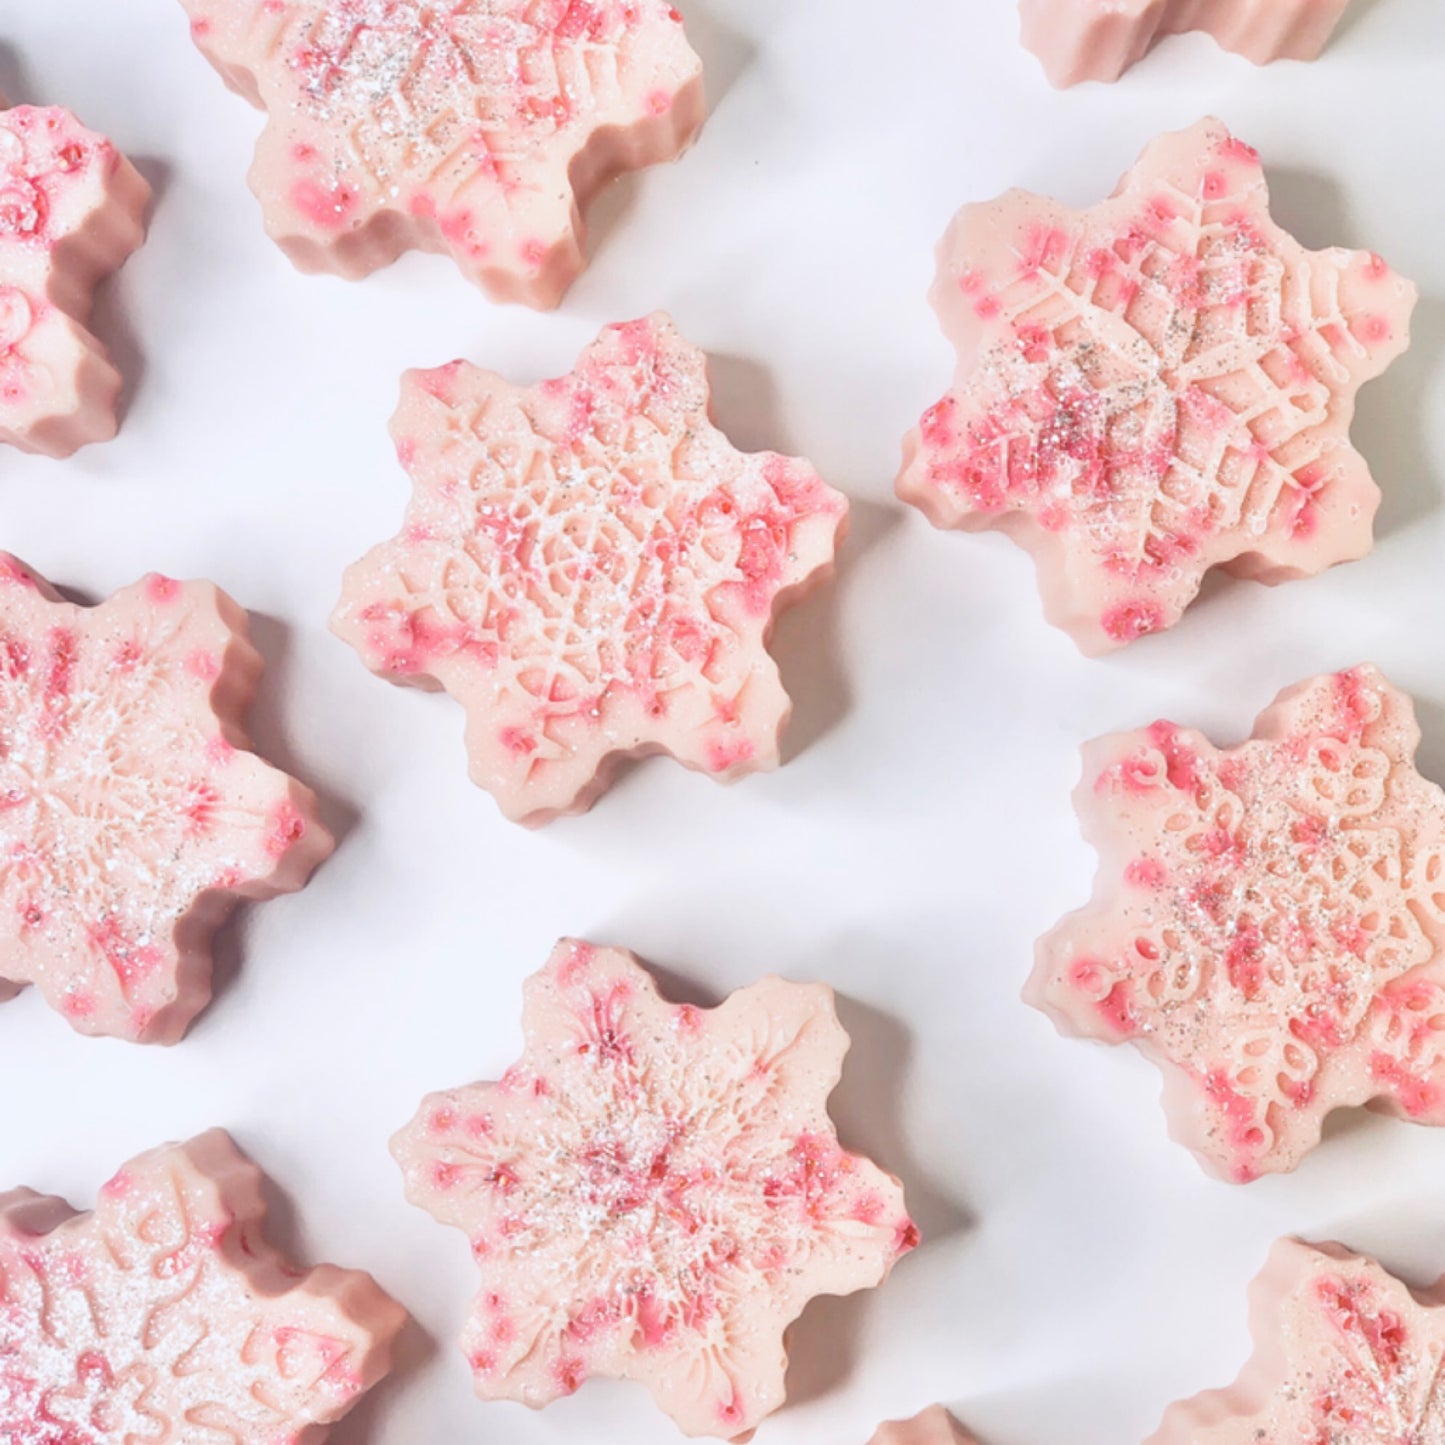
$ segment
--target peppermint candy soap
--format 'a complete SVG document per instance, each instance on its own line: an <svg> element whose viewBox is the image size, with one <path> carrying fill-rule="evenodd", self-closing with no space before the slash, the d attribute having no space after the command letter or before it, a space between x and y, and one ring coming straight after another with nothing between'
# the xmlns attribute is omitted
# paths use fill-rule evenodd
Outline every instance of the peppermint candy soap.
<svg viewBox="0 0 1445 1445"><path fill-rule="evenodd" d="M942 242L932 301L958 357L955 384L908 439L898 493L942 529L1003 531L1035 558L1046 617L1092 656L1176 624L1213 566L1269 584L1311 575L1369 552L1380 491L1348 435L1358 388L1405 351L1417 292L1373 252L1307 251L1272 221L1260 157L1214 120L1153 141L1110 198L1084 213L1021 191L961 210Z"/></svg>
<svg viewBox="0 0 1445 1445"><path fill-rule="evenodd" d="M495 1084L479 1084L431 1096L393 1145L411 1201L466 1234L483 1279L462 1342L479 1396L542 1407L594 1376L638 1381L686 1434L741 1439L783 1402L787 1331L812 1297L874 1287L918 1240L897 1181L840 1146L826 1108L848 1046L828 989L769 979L736 993L712 1011L667 1003L632 954L565 940L524 990L524 1056Z"/></svg>
<svg viewBox="0 0 1445 1445"><path fill-rule="evenodd" d="M665 0L458 0L441 6L421 0L182 0L197 44L231 87L268 113L249 181L263 208L268 232L300 269L363 277L413 248L448 253L467 277L499 300L554 307L584 266L582 212L600 189L618 174L677 158L699 130L705 114L700 63L685 39L680 14Z"/></svg>
<svg viewBox="0 0 1445 1445"><path fill-rule="evenodd" d="M209 583L180 583L154 573L93 609L71 604L18 560L0 553L0 844L8 864L0 873L0 999L31 983L77 1031L143 1042L173 1043L210 999L210 937L239 900L265 900L300 888L333 847L309 790L249 752L241 722L259 680L262 660L247 639L246 613Z"/></svg>
<svg viewBox="0 0 1445 1445"><path fill-rule="evenodd" d="M117 428L116 405L123 380L100 343L85 327L95 286L141 246L150 191L141 175L107 138L85 128L69 111L54 107L18 106L0 111L0 442L59 458L69 456L81 446L113 437Z"/></svg>
<svg viewBox="0 0 1445 1445"><path fill-rule="evenodd" d="M1043 939L1026 997L1068 1034L1136 1046L1162 1069L1171 1131L1212 1173L1237 1182L1293 1169L1319 1141L1322 1122L1334 1108L1363 1104L1422 1123L1445 1124L1445 792L1419 776L1413 763L1420 736L1410 701L1372 668L1364 667L1290 688L1259 718L1251 741L1220 751L1197 733L1167 723L1102 739L1086 747L1077 810L1101 861L1094 901Z"/></svg>
<svg viewBox="0 0 1445 1445"><path fill-rule="evenodd" d="M605 329L570 375L526 389L463 363L406 375L391 433L414 488L402 530L347 571L332 626L374 672L394 682L445 688L466 710L469 772L512 820L534 825L592 806L622 758L661 752L723 781L778 765L779 739L792 707L767 646L775 616L829 576L847 522L847 502L802 459L738 452L711 421L706 359L661 315Z"/></svg>
<svg viewBox="0 0 1445 1445"><path fill-rule="evenodd" d="M407 1316L366 1274L329 1267L301 1272L265 1240L261 1174L223 1133L215 1130L185 1144L157 1149L134 1160L103 1186L94 1212L80 1215L62 1200L19 1190L0 1196L0 1438L12 1445L197 1445L204 1439L238 1445L320 1444L334 1422L388 1371L392 1341Z"/></svg>
<svg viewBox="0 0 1445 1445"><path fill-rule="evenodd" d="M1278 1242L1250 1292L1250 1323L1256 1351L1234 1385L1173 1405L1146 1445L1350 1445L1431 1445L1445 1437L1445 1293L1440 1283L1427 1291L1413 1292L1374 1261L1334 1244L1310 1245L1292 1238Z"/></svg>
<svg viewBox="0 0 1445 1445"><path fill-rule="evenodd" d="M1062 88L1090 80L1112 82L1143 58L1162 37L1193 31L1208 33L1223 47L1261 66L1280 59L1313 60L1322 52L1343 15L1350 0L1020 0L1024 45L1039 57L1052 84Z"/></svg>

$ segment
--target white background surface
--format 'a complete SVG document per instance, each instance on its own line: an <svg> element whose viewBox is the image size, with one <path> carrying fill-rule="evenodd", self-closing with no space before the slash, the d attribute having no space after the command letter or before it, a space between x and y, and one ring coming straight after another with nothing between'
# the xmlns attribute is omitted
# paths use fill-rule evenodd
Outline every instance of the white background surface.
<svg viewBox="0 0 1445 1445"><path fill-rule="evenodd" d="M266 241L242 176L261 120L210 73L174 0L0 0L0 87L14 99L69 105L138 160L159 191L149 243L103 298L97 324L131 379L122 437L67 464L0 455L0 541L59 584L97 598L149 569L214 578L252 610L268 669L253 725L261 750L322 790L345 843L304 893L254 910L222 941L223 986L187 1040L171 1052L80 1039L30 995L0 1009L0 1184L25 1183L89 1204L96 1184L134 1151L225 1124L289 1195L276 1232L307 1257L369 1267L419 1318L397 1374L334 1434L341 1445L664 1444L678 1437L639 1391L595 1383L542 1414L474 1401L454 1338L476 1281L463 1238L406 1205L385 1143L427 1090L499 1074L518 1052L519 984L563 931L633 947L706 1002L769 971L834 983L856 1045L835 1109L845 1141L903 1175L928 1242L880 1292L812 1307L796 1333L791 1406L763 1427L768 1445L863 1445L879 1420L945 1398L994 1445L1128 1445L1149 1433L1168 1400L1232 1378L1246 1351L1243 1291L1279 1232L1341 1237L1422 1282L1445 1270L1445 1136L1365 1116L1344 1120L1297 1175L1239 1189L1209 1181L1164 1132L1156 1074L1131 1052L1065 1042L1017 1000L1034 937L1085 897L1093 866L1068 806L1083 738L1166 714L1233 740L1285 683L1369 657L1421 699L1427 772L1445 780L1445 526L1439 489L1445 472L1445 7L1440 0L1361 0L1325 62L1258 72L1199 38L1172 43L1118 86L1054 94L1016 42L1012 0L678 0L709 70L715 115L686 161L623 184L595 210L594 265L556 316L494 308L442 259L414 257L360 285L298 276ZM1264 152L1280 219L1310 244L1370 245L1423 285L1415 351L1365 394L1356 433L1388 496L1370 560L1276 592L1237 582L1213 588L1176 631L1092 664L1042 622L1028 559L1002 539L937 534L890 499L900 436L947 386L952 359L925 304L933 243L956 206L1017 184L1084 205L1104 195L1150 135L1214 111ZM727 790L659 759L635 771L587 817L523 833L466 781L456 705L375 681L325 627L342 566L396 527L409 488L384 434L401 369L465 356L528 381L565 371L599 325L660 306L717 356L719 419L742 445L803 452L856 500L856 526L836 589L787 619L776 646L798 706L785 769Z"/></svg>

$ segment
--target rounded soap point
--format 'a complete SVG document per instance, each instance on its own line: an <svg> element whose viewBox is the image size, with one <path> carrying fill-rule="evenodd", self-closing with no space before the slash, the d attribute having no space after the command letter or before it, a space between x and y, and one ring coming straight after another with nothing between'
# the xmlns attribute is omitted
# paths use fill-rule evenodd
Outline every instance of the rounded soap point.
<svg viewBox="0 0 1445 1445"><path fill-rule="evenodd" d="M1293 1169L1319 1141L1322 1121L1335 1108L1368 1103L1422 1123L1445 1124L1445 894L1445 794L1414 769L1419 735L1409 700L1370 666L1289 688L1261 717L1250 742L1220 751L1199 734L1164 723L1089 746L1077 806L1101 861L1094 901L1043 939L1026 997L1068 1033L1112 1043L1133 1042L1163 1070L1170 1130L1212 1172L1235 1183Z"/></svg>
<svg viewBox="0 0 1445 1445"><path fill-rule="evenodd" d="M606 328L569 375L526 389L464 363L406 374L393 429L398 454L415 488L402 530L348 570L332 626L374 672L396 682L445 687L466 709L469 774L513 820L534 825L590 807L624 758L663 752L724 782L775 765L790 704L767 646L775 616L828 576L847 521L847 502L799 458L738 452L711 421L705 357L661 315Z"/></svg>
<svg viewBox="0 0 1445 1445"><path fill-rule="evenodd" d="M524 1056L498 1081L432 1095L392 1144L412 1202L465 1233L483 1280L462 1340L479 1396L542 1406L596 1377L639 1381L686 1434L742 1439L783 1400L787 1330L817 1294L845 1294L876 1285L918 1240L897 1181L840 1146L826 1107L848 1046L827 988L766 979L710 1010L667 1002L632 954L566 939L524 989Z"/></svg>
<svg viewBox="0 0 1445 1445"><path fill-rule="evenodd" d="M1111 651L1177 623L1213 566L1270 583L1308 576L1368 552L1380 495L1365 461L1348 442L1356 392L1406 349L1416 292L1372 252L1307 252L1271 220L1259 155L1215 120L1153 141L1110 198L1082 214L1018 191L962 210L941 244L933 303L960 359L955 385L908 438L897 492L943 529L1002 529L1035 556L1046 617L1092 656Z"/></svg>
<svg viewBox="0 0 1445 1445"><path fill-rule="evenodd" d="M686 41L679 12L665 0L541 6L526 0L466 0L440 9L416 4L359 4L352 0L183 0L197 45L231 86L269 112L250 177L270 234L301 270L360 278L413 249L443 252L496 300L554 307L583 268L582 214L598 190L619 174L677 158L692 141L705 116L700 62Z"/></svg>
<svg viewBox="0 0 1445 1445"><path fill-rule="evenodd" d="M248 751L243 719L261 674L261 656L248 641L245 611L213 585L151 575L92 609L69 603L15 558L0 557L0 709L6 717L7 745L0 763L0 844L24 865L0 873L0 976L11 985L33 984L78 1032L145 1042L174 1043L210 998L210 945L215 930L239 900L265 900L300 888L333 847L308 789Z"/></svg>

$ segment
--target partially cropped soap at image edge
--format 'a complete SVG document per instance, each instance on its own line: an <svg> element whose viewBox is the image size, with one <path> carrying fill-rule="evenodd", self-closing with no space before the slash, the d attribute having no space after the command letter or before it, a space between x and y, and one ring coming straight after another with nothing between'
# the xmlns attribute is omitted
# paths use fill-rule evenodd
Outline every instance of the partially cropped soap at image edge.
<svg viewBox="0 0 1445 1445"><path fill-rule="evenodd" d="M660 752L724 781L774 766L791 704L766 645L776 616L829 576L847 521L847 502L799 458L738 452L711 421L706 358L661 315L605 329L569 375L526 389L463 362L406 375L391 432L414 489L401 532L348 569L332 626L374 672L392 681L444 688L464 707L471 778L494 795L506 817L533 825L590 807L624 758Z"/></svg>
<svg viewBox="0 0 1445 1445"><path fill-rule="evenodd" d="M1278 1241L1250 1292L1250 1325L1256 1351L1233 1386L1209 1391L1170 1407L1146 1445L1261 1445L1290 1442L1352 1445L1429 1445L1445 1436L1445 1280L1424 1291L1411 1290L1373 1261L1335 1244L1311 1245L1291 1238Z"/></svg>
<svg viewBox="0 0 1445 1445"><path fill-rule="evenodd" d="M573 4L512 0L456 0L441 6L418 0L182 0L196 43L231 88L268 113L249 178L271 235L300 269L360 278L414 249L445 253L494 299L554 307L584 266L582 213L594 196L619 174L677 158L696 136L705 114L700 61L687 42L680 13L666 0L574 0Z"/></svg>
<svg viewBox="0 0 1445 1445"><path fill-rule="evenodd" d="M21 1189L0 1195L0 1437L10 1445L198 1445L202 1437L241 1445L320 1444L332 1424L389 1371L392 1344L407 1316L366 1274L328 1266L301 1271L266 1241L262 1175L221 1130L158 1149L129 1162L102 1187L93 1213L78 1213L63 1200Z"/></svg>
<svg viewBox="0 0 1445 1445"><path fill-rule="evenodd" d="M1313 60L1323 51L1345 12L1350 0L1020 0L1023 44L1040 58L1051 83L1061 88L1087 81L1114 82L1146 55L1161 38L1191 31L1207 32L1224 48L1262 66L1280 59Z"/></svg>
<svg viewBox="0 0 1445 1445"><path fill-rule="evenodd" d="M1101 857L1094 899L1043 939L1026 996L1069 1035L1134 1045L1161 1069L1170 1130L1213 1173L1235 1182L1293 1169L1319 1141L1323 1120L1335 1108L1362 1105L1423 1124L1445 1123L1445 793L1415 770L1420 735L1411 701L1369 666L1291 687L1261 715L1250 741L1220 750L1200 734L1165 722L1089 744L1076 801L1086 837Z"/></svg>
<svg viewBox="0 0 1445 1445"><path fill-rule="evenodd" d="M1110 198L1083 213L1021 190L961 210L941 244L932 301L959 359L953 387L907 439L898 493L942 529L1003 531L1034 556L1046 617L1092 656L1176 624L1213 567L1271 584L1312 575L1369 552L1381 492L1349 435L1357 390L1406 350L1416 290L1372 252L1307 251L1272 221L1260 157L1215 120L1153 140Z"/></svg>
<svg viewBox="0 0 1445 1445"><path fill-rule="evenodd" d="M250 752L241 721L260 680L261 658L248 640L246 612L213 585L150 575L96 607L73 605L17 559L0 553L0 850L0 1000L31 984L77 1031L143 1042L173 1043L210 999L211 935L239 901L267 899L299 889L333 847L310 790Z"/></svg>
<svg viewBox="0 0 1445 1445"><path fill-rule="evenodd" d="M115 435L122 378L99 341L85 328L95 286L116 269L143 243L150 189L139 173L107 138L85 128L67 109L19 105L6 110L0 97L0 441L28 451L64 458L86 444L107 440Z"/></svg>
<svg viewBox="0 0 1445 1445"><path fill-rule="evenodd" d="M973 1437L965 1433L942 1406L933 1406L911 1419L886 1423L879 1428L869 1445L978 1445Z"/></svg>
<svg viewBox="0 0 1445 1445"><path fill-rule="evenodd" d="M432 1095L392 1144L412 1202L466 1234L482 1279L462 1340L479 1397L542 1407L595 1377L635 1381L687 1435L742 1439L784 1400L787 1331L815 1295L843 1295L878 1285L918 1240L897 1180L840 1147L827 1107L849 1045L827 987L765 978L710 1010L667 1002L632 954L565 939L524 989L524 1055L499 1080Z"/></svg>

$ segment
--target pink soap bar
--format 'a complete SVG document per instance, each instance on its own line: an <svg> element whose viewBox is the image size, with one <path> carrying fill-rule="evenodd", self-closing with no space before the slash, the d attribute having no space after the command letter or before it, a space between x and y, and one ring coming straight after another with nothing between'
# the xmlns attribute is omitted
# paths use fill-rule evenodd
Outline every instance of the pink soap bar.
<svg viewBox="0 0 1445 1445"><path fill-rule="evenodd" d="M391 1345L407 1316L366 1274L328 1266L301 1272L264 1239L263 1177L222 1131L212 1131L186 1144L163 1147L133 1160L102 1188L95 1212L80 1215L62 1200L20 1190L0 1196L0 1439L12 1445L319 1445L327 1429L390 1369Z"/></svg>
<svg viewBox="0 0 1445 1445"><path fill-rule="evenodd" d="M623 757L662 752L724 780L777 765L780 734L791 708L766 645L776 614L829 575L846 522L848 504L803 461L770 453L742 455L712 423L705 357L662 316L605 329L568 376L526 389L464 363L406 375L392 433L415 488L402 531L348 570L332 627L377 674L397 682L444 688L465 706L471 777L515 820L534 825L590 807Z"/></svg>
<svg viewBox="0 0 1445 1445"><path fill-rule="evenodd" d="M241 720L258 683L262 659L247 640L246 613L210 583L179 583L153 573L94 609L71 604L16 559L0 553L0 850L0 999L31 983L78 1031L146 1042L174 1042L210 998L210 937L239 899L267 899L299 888L332 847L309 790L248 751Z"/></svg>
<svg viewBox="0 0 1445 1445"><path fill-rule="evenodd" d="M270 233L300 269L361 278L413 248L446 253L495 299L553 307L584 267L581 210L617 174L673 159L689 145L705 118L700 62L686 41L680 15L666 0L451 0L442 6L418 0L183 0L197 44L231 87L269 113L250 176Z"/></svg>
<svg viewBox="0 0 1445 1445"><path fill-rule="evenodd" d="M1200 30L1212 36L1221 46L1261 65L1281 59L1313 60L1323 51L1350 0L1020 0L1024 45L1039 57L1051 82L1060 88L1091 80L1114 82L1165 36Z"/></svg>
<svg viewBox="0 0 1445 1445"><path fill-rule="evenodd" d="M966 1434L962 1430L942 1406L933 1406L912 1419L884 1424L874 1436L871 1445L976 1445L972 1437Z"/></svg>
<svg viewBox="0 0 1445 1445"><path fill-rule="evenodd" d="M1175 624L1214 565L1269 583L1309 575L1368 552L1380 492L1347 436L1357 390L1405 350L1416 290L1371 252L1307 251L1269 219L1267 189L1257 154L1212 119L1153 141L1110 199L1083 213L1021 191L963 209L942 242L933 302L959 357L955 385L909 438L898 493L942 528L1004 531L1035 555L1046 616L1093 655Z"/></svg>
<svg viewBox="0 0 1445 1445"><path fill-rule="evenodd" d="M1416 773L1414 759L1420 736L1410 701L1370 666L1290 688L1259 718L1252 740L1226 751L1168 722L1089 744L1077 804L1086 835L1102 856L1095 899L1043 940L1026 997L1068 1033L1115 1043L1133 1041L1165 1074L1164 1101L1174 1135L1219 1176L1239 1181L1291 1169L1318 1143L1323 1119L1336 1107L1365 1104L1424 1123L1445 1124L1445 890L1445 792Z"/></svg>
<svg viewBox="0 0 1445 1445"><path fill-rule="evenodd" d="M1250 1293L1250 1321L1256 1352L1232 1388L1207 1392L1171 1407L1147 1445L1433 1445L1445 1435L1445 1281L1422 1293L1410 1290L1373 1261L1333 1244L1313 1246L1291 1238L1278 1241Z"/></svg>
<svg viewBox="0 0 1445 1445"><path fill-rule="evenodd" d="M525 989L523 1057L497 1082L432 1095L393 1144L411 1202L466 1233L483 1280L462 1341L480 1397L543 1406L594 1376L639 1381L686 1434L741 1439L784 1400L785 1332L817 1294L841 1295L877 1285L917 1239L897 1181L840 1146L826 1106L848 1047L827 987L764 979L710 1010L664 1002L647 972L626 952L565 940Z"/></svg>
<svg viewBox="0 0 1445 1445"><path fill-rule="evenodd" d="M83 445L114 437L121 378L99 341L85 329L95 287L102 278L120 267L142 242L150 188L131 163L106 138L84 128L68 110L19 106L0 112L0 442L57 457L68 456Z"/></svg>

